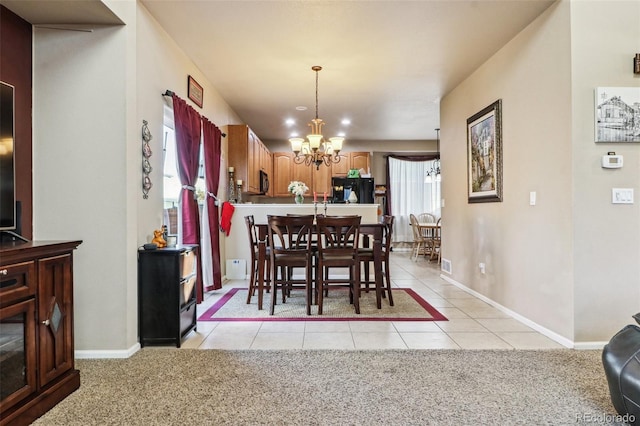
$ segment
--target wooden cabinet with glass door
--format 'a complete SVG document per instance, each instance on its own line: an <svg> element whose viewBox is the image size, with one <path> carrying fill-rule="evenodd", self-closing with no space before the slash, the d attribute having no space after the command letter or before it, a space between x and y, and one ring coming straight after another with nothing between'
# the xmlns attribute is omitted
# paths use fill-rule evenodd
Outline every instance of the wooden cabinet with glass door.
<svg viewBox="0 0 640 426"><path fill-rule="evenodd" d="M80 385L80 373L75 367L74 349L73 252L82 241L34 241L23 244L0 243L0 341L2 345L0 360L0 424L29 424L77 389Z"/></svg>

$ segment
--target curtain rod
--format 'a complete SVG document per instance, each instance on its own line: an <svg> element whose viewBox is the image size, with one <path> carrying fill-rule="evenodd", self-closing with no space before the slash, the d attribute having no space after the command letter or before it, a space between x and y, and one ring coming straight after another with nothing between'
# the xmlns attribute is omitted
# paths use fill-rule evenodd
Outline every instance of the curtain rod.
<svg viewBox="0 0 640 426"><path fill-rule="evenodd" d="M171 97L176 93L172 91L167 89L162 95L163 96L167 96ZM224 137L228 136L225 134L227 133L222 132L221 131L221 136Z"/></svg>

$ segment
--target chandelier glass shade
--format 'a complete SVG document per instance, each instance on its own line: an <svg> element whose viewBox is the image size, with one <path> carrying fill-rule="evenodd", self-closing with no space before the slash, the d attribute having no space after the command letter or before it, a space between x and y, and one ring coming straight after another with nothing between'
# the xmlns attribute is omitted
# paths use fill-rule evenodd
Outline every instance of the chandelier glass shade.
<svg viewBox="0 0 640 426"><path fill-rule="evenodd" d="M315 165L318 170L323 163L327 166L340 161L339 153L342 149L344 137L332 137L327 140L325 140L322 134L322 127L324 123L322 119L318 118L318 72L323 68L320 66L313 66L312 69L316 74L316 107L315 118L308 124L311 128L311 133L306 136L306 139L297 137L289 139L292 150L295 154L294 161L297 164Z"/></svg>
<svg viewBox="0 0 640 426"><path fill-rule="evenodd" d="M441 180L440 160L439 143L439 133L440 129L438 128L434 130L436 130L437 134L437 152L436 157L433 162L431 169L427 171L425 179L425 183L440 182Z"/></svg>

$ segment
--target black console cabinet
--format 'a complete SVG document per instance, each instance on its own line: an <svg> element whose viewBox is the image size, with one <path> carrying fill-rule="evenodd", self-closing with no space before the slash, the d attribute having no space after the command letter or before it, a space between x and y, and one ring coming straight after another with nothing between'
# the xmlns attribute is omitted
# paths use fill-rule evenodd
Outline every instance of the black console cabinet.
<svg viewBox="0 0 640 426"><path fill-rule="evenodd" d="M174 344L179 347L184 336L196 328L196 297L197 269L197 245L192 245L152 250L139 249L138 254L138 295L139 333L141 346Z"/></svg>

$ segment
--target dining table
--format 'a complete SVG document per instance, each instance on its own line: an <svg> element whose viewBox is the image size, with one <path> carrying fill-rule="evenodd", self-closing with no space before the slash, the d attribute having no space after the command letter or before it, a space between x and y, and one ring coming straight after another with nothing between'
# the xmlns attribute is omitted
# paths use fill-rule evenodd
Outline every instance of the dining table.
<svg viewBox="0 0 640 426"><path fill-rule="evenodd" d="M374 270L377 308L381 310L382 302L382 248L385 225L382 223L362 223L359 228L363 248L372 247L374 255ZM263 310L263 295L265 288L265 269L267 262L268 224L264 223L256 223L258 239L258 309ZM365 267L365 273L368 273L368 267Z"/></svg>

